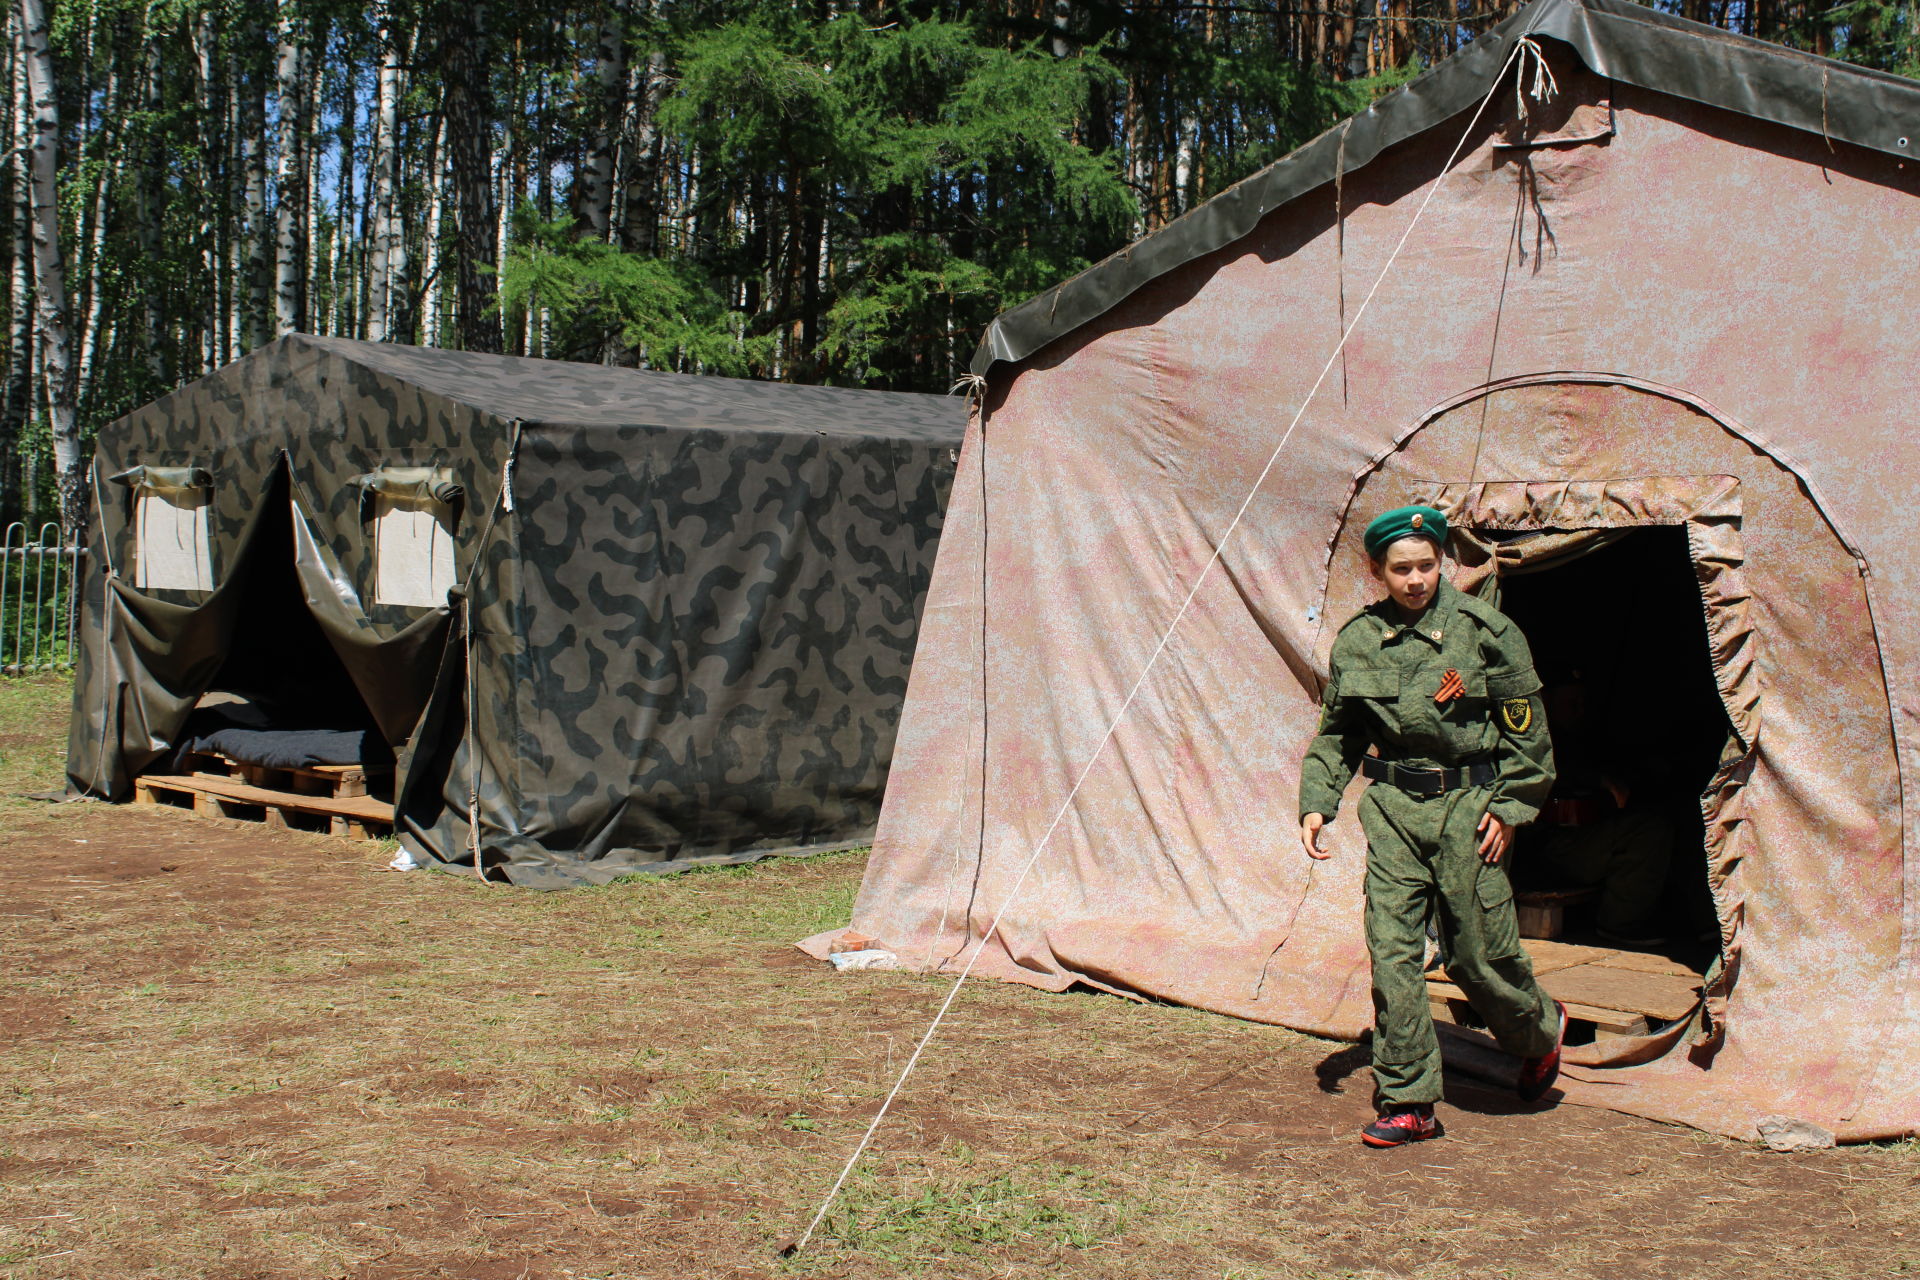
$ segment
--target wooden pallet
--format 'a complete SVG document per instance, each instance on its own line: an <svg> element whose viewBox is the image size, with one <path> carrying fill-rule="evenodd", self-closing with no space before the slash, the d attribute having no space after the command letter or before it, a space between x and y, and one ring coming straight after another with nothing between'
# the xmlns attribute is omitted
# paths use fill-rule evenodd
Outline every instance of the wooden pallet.
<svg viewBox="0 0 1920 1280"><path fill-rule="evenodd" d="M1570 1020L1592 1023L1596 1039L1647 1035L1655 1023L1665 1024L1689 1015L1698 999L1701 976L1685 966L1656 955L1528 938L1524 944L1543 989L1566 1006ZM1464 992L1440 971L1428 973L1429 998L1437 1019L1469 1025L1474 1021Z"/></svg>
<svg viewBox="0 0 1920 1280"><path fill-rule="evenodd" d="M178 797L185 797L197 814L263 822L276 829L306 829L309 822L323 821L331 834L367 840L376 828L390 833L393 825L393 804L364 794L348 796L312 795L270 789L207 774L186 775L146 775L135 779L135 804L179 803Z"/></svg>
<svg viewBox="0 0 1920 1280"><path fill-rule="evenodd" d="M183 755L181 767L185 775L241 782L258 788L307 795L319 795L345 798L369 795L370 784L391 781L392 766L341 765L323 764L290 768L277 768L246 763L216 752L196 752Z"/></svg>

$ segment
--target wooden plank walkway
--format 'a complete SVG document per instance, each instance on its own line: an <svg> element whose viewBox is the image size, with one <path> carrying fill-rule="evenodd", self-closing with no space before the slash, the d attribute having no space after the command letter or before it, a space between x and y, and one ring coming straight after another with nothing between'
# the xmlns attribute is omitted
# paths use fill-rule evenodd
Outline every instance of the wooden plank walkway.
<svg viewBox="0 0 1920 1280"><path fill-rule="evenodd" d="M264 788L207 773L188 775L144 775L135 780L135 804L153 805L163 803L163 795L189 796L195 812L213 816L262 821L268 826L283 829L297 825L288 821L289 815L309 815L326 819L330 833L363 840L371 836L370 827L390 831L393 824L393 804L367 795L314 795Z"/></svg>
<svg viewBox="0 0 1920 1280"><path fill-rule="evenodd" d="M1654 1022L1668 1023L1689 1015L1697 1001L1701 976L1685 966L1657 955L1529 938L1522 941L1544 989L1567 1007L1570 1020L1592 1022L1597 1039L1648 1034ZM1428 973L1428 990L1436 1018L1461 1023L1470 1017L1464 991L1447 979L1443 969Z"/></svg>

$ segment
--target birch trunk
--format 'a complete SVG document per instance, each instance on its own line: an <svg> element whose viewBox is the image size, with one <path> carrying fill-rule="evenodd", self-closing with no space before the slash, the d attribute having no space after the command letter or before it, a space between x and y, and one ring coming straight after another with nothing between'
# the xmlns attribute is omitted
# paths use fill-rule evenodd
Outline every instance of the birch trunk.
<svg viewBox="0 0 1920 1280"><path fill-rule="evenodd" d="M388 341L391 335L391 291L396 281L404 278L406 249L395 207L396 138L400 95L401 51L394 27L391 3L383 3L377 10L381 58L377 81L373 146L368 180L371 194L370 258L366 334L370 341Z"/></svg>
<svg viewBox="0 0 1920 1280"><path fill-rule="evenodd" d="M302 153L299 172L300 200L300 243L302 268L299 283L299 321L296 327L318 333L328 333L325 308L329 300L322 289L327 267L327 242L322 233L321 218L323 206L319 194L319 168L326 149L316 131L321 119L320 103L323 80L327 31L324 23L316 22L311 33L309 46L303 48L299 127ZM346 96L347 110L352 111L352 96Z"/></svg>
<svg viewBox="0 0 1920 1280"><path fill-rule="evenodd" d="M594 125L583 167L581 199L576 217L576 233L605 242L610 239L618 127L625 114L625 94L627 78L625 25L621 5L615 3L598 29L596 60L596 95Z"/></svg>
<svg viewBox="0 0 1920 1280"><path fill-rule="evenodd" d="M326 272L329 324L323 331L338 336L359 337L362 323L361 295L357 285L360 264L364 261L364 236L354 236L355 186L359 99L356 67L349 56L340 77L342 110L333 204L334 212L332 235L327 239ZM313 165L316 189L320 165Z"/></svg>
<svg viewBox="0 0 1920 1280"><path fill-rule="evenodd" d="M212 14L203 10L193 18L192 39L199 100L204 106L198 117L199 167L199 219L200 267L204 274L203 312L199 319L203 337L200 368L204 374L227 362L229 354L226 316L230 313L232 282L224 268L226 238L230 235L229 218L220 216L214 193L220 189L217 161L226 139L222 127L230 118L228 106L216 87Z"/></svg>
<svg viewBox="0 0 1920 1280"><path fill-rule="evenodd" d="M244 348L252 349L265 344L272 333L266 188L265 106L265 79L258 67L248 67L241 91L243 97L242 116L239 124L247 229L245 248L245 284L246 304ZM257 36L257 25L251 32Z"/></svg>
<svg viewBox="0 0 1920 1280"><path fill-rule="evenodd" d="M59 116L44 0L19 0L19 14L32 115L30 154L33 259L35 264L37 329L41 348L42 379L51 431L62 527L68 535L77 537L85 527L88 511L85 462L78 433L71 332L65 286L65 266L60 244L57 178Z"/></svg>
<svg viewBox="0 0 1920 1280"><path fill-rule="evenodd" d="M110 67L103 95L102 125L99 131L101 165L92 201L83 222L81 237L82 289L79 311L79 354L76 370L76 404L83 407L89 403L101 328L105 320L104 274L103 267L109 204L119 166L113 152L119 126L121 83L117 65Z"/></svg>
<svg viewBox="0 0 1920 1280"><path fill-rule="evenodd" d="M447 149L447 128L444 116L437 122L435 140L429 158L429 203L424 248L423 281L423 338L427 346L440 346L443 339L443 311L441 279L441 242L443 237L445 208L444 193L445 184L441 176Z"/></svg>
<svg viewBox="0 0 1920 1280"><path fill-rule="evenodd" d="M291 0L281 0L278 19L275 76L278 107L275 185L275 237L274 314L276 336L284 336L302 328L300 299L303 258L301 247L303 224L300 187L304 169L305 140L300 106L304 79L300 31Z"/></svg>
<svg viewBox="0 0 1920 1280"><path fill-rule="evenodd" d="M31 190L28 153L31 111L25 73L18 12L9 16L10 150L7 169L12 206L12 261L9 276L9 332L7 376L0 402L0 442L5 443L4 470L0 472L0 522L27 518L22 502L22 439L32 403L33 313L31 262Z"/></svg>
<svg viewBox="0 0 1920 1280"><path fill-rule="evenodd" d="M1174 215L1183 214L1194 206L1193 178L1195 143L1199 128L1198 117L1184 114L1179 121L1176 148L1174 184Z"/></svg>

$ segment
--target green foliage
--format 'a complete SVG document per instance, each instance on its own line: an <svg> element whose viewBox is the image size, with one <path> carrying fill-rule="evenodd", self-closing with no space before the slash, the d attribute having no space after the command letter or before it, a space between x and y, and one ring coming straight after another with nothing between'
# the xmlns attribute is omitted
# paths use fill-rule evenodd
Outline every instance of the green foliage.
<svg viewBox="0 0 1920 1280"><path fill-rule="evenodd" d="M1826 13L1839 35L1834 55L1844 60L1920 79L1920 6L1909 0L1904 3L1889 3L1885 0L1845 0Z"/></svg>
<svg viewBox="0 0 1920 1280"><path fill-rule="evenodd" d="M1124 243L1136 208L1111 155L1096 155L1076 134L1095 84L1114 80L1114 68L1092 53L1057 59L1032 46L1010 46L979 23L931 18L874 25L864 13L808 25L788 10L685 35L676 52L682 78L661 113L662 125L719 163L719 173L702 169L691 257L729 275L775 256L776 296L758 298L760 332L777 332L798 321L811 341L804 356L818 379L928 389L950 375L990 316ZM837 269L821 272L815 265L820 243L845 246ZM784 222L777 250L756 223ZM745 220L713 217L720 208L745 209Z"/></svg>
<svg viewBox="0 0 1920 1280"><path fill-rule="evenodd" d="M745 316L729 311L692 264L635 255L574 234L571 219L542 219L532 205L522 205L513 218L514 236L500 272L502 309L546 308L562 331L554 341L558 352L589 359L610 342L638 350L650 366L670 368L695 367L725 376L745 373L769 351L768 339L742 337Z"/></svg>

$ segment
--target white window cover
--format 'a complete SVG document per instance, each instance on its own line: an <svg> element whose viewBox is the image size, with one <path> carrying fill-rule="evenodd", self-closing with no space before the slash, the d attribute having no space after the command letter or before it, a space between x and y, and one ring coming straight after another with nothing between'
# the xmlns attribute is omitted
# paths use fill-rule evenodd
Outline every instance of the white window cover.
<svg viewBox="0 0 1920 1280"><path fill-rule="evenodd" d="M163 490L140 489L136 496L135 586L141 590L173 590L205 592L213 591L208 524L210 493L198 488L171 488Z"/></svg>
<svg viewBox="0 0 1920 1280"><path fill-rule="evenodd" d="M375 597L376 603L414 607L445 606L448 592L456 583L449 505L429 499L402 498L372 493L375 561Z"/></svg>

